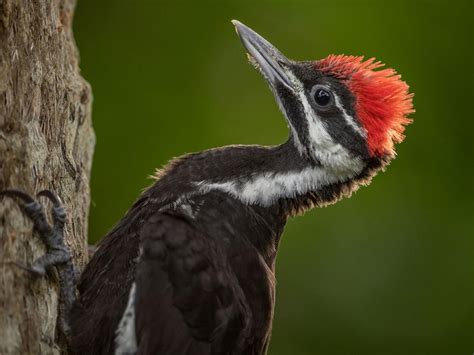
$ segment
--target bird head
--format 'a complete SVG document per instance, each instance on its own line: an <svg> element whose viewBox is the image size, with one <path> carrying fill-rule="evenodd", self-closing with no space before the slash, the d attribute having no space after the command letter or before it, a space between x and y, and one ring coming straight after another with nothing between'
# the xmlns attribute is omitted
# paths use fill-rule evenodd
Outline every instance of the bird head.
<svg viewBox="0 0 474 355"><path fill-rule="evenodd" d="M287 58L274 46L254 31L238 21L233 20L236 30L248 54L249 60L264 76L273 92L281 110L284 114L291 132L291 138L300 154L311 161L335 172L358 172L371 161L376 160L388 162L395 156L394 145L404 139L405 126L412 121L407 116L413 112L412 99L408 86L393 69L380 69L384 65L374 59L365 60L361 57L341 55L331 55L323 59L314 61L294 61Z"/></svg>

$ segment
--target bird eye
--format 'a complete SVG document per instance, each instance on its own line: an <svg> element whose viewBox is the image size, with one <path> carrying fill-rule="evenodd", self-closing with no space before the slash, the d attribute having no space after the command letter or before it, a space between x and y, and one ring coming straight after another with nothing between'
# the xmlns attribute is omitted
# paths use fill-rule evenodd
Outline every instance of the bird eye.
<svg viewBox="0 0 474 355"><path fill-rule="evenodd" d="M332 103L332 95L327 89L321 88L316 87L314 90L314 99L317 105L322 107L326 107L330 104Z"/></svg>

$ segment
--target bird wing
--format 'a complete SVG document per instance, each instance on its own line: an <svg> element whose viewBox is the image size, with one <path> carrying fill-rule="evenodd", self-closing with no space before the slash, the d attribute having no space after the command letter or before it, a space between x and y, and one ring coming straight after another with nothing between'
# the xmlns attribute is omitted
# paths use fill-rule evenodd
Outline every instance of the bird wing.
<svg viewBox="0 0 474 355"><path fill-rule="evenodd" d="M135 277L136 261L139 251L139 243L138 232L146 217L142 212L150 209L146 198L140 198L128 213L100 243L98 248L82 273L78 286L79 296L75 303L71 312L70 319L72 330L71 348L78 354L113 354L115 345L116 329L127 303L130 288Z"/></svg>
<svg viewBox="0 0 474 355"><path fill-rule="evenodd" d="M135 317L137 354L220 354L241 353L249 334L251 313L244 295L234 274L229 266L224 253L214 241L195 228L185 216L170 212L154 214L140 230L140 255L136 272Z"/></svg>

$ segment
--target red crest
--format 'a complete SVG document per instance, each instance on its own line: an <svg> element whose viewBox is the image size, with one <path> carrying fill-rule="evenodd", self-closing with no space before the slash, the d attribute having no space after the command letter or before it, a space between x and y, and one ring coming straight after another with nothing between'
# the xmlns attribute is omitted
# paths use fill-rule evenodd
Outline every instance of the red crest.
<svg viewBox="0 0 474 355"><path fill-rule="evenodd" d="M406 116L414 112L412 100L413 94L409 94L409 87L395 70L389 68L377 70L385 65L373 58L364 61L362 57L339 55L331 55L326 58L315 62L315 67L326 74L331 75L343 81L355 96L356 102L355 108L357 115L367 132L368 147L371 155L382 156L388 154L394 154L394 143L403 142L405 126L413 121Z"/></svg>

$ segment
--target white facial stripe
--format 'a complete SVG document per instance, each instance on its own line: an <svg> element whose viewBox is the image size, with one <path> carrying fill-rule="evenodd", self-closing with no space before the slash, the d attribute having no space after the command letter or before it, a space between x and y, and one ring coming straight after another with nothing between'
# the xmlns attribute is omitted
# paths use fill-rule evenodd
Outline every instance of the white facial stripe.
<svg viewBox="0 0 474 355"><path fill-rule="evenodd" d="M257 176L247 178L248 180L242 183L240 179L223 182L213 182L203 181L195 183L203 193L207 192L211 190L219 190L230 194L247 204L256 204L264 206L269 206L281 198L292 198L307 193L311 191L315 191L325 186L338 182L343 182L353 177L362 170L362 163L357 169L344 174L333 172L322 167L309 167L299 171L283 173L263 173Z"/></svg>
<svg viewBox="0 0 474 355"><path fill-rule="evenodd" d="M304 114L308 124L308 131L311 144L312 154L328 169L332 169L334 172L341 173L353 171L357 171L362 164L360 158L352 156L346 148L339 143L335 142L327 130L323 121L319 118L311 105L308 101L303 84L290 71L288 74L293 85L295 93L303 106ZM347 115L350 120L351 118L344 110L341 104L341 111Z"/></svg>
<svg viewBox="0 0 474 355"><path fill-rule="evenodd" d="M333 95L335 99L335 103L336 105L341 111L346 121L361 137L365 138L367 137L367 133L365 129L361 128L355 121L355 119L346 112L341 102L339 97L333 92Z"/></svg>
<svg viewBox="0 0 474 355"><path fill-rule="evenodd" d="M116 331L115 348L115 355L134 354L137 350L136 336L135 327L135 305L136 285L137 284L133 283L129 293L129 297L126 308L120 321L118 327Z"/></svg>
<svg viewBox="0 0 474 355"><path fill-rule="evenodd" d="M309 103L305 94L302 92L298 94L303 105L308 124L308 130L312 147L312 152L317 159L328 169L332 169L336 172L341 173L345 171L355 171L361 166L361 162L359 158L352 156L346 148L339 143L335 142L327 130L324 123L319 118Z"/></svg>

